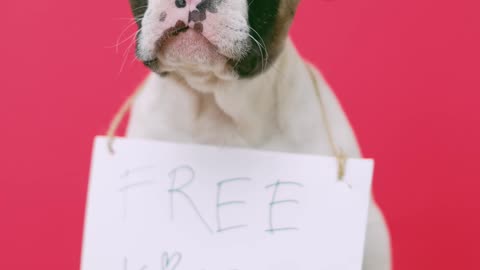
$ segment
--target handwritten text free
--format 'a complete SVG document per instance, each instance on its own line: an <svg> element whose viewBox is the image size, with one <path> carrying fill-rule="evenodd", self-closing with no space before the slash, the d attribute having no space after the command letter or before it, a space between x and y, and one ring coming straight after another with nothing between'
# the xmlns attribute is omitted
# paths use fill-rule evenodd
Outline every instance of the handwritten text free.
<svg viewBox="0 0 480 270"><path fill-rule="evenodd" d="M240 229L247 227L247 224L225 224L222 220L222 210L231 206L237 205L241 206L247 203L246 201L236 200L229 200L223 196L223 189L230 185L247 184L253 180L248 177L236 177L220 180L216 183L216 198L213 207L215 207L215 226L210 225L207 221L193 198L189 193L189 188L195 180L196 174L194 169L188 165L184 165L173 169L168 174L168 178L170 182L170 187L165 190L165 194L169 196L170 202L170 217L173 222L176 210L175 205L176 200L183 200L190 205L192 212L198 219L200 224L210 233L218 233ZM300 229L294 226L277 226L274 221L276 215L280 215L282 206L290 204L300 204L299 200L295 198L281 198L278 194L280 190L287 189L304 188L301 182L281 180L276 179L264 187L266 196L269 196L269 204L264 206L268 208L268 223L266 221L265 232L272 233L280 231L294 231ZM137 182L122 186L119 190L125 197L134 189L141 188L147 188L153 180L141 180ZM132 176L140 171L155 168L151 166L129 170L122 174L121 178L125 179ZM123 205L125 217L127 214L127 201L125 200Z"/></svg>

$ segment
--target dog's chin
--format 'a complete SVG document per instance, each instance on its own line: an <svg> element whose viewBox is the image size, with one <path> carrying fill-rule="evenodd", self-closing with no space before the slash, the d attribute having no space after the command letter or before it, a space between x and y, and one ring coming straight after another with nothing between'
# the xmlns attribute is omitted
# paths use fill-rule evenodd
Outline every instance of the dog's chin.
<svg viewBox="0 0 480 270"><path fill-rule="evenodd" d="M187 30L170 37L164 38L158 48L157 55L160 70L162 74L175 73L191 77L199 77L210 80L215 78L222 79L232 79L234 75L231 66L227 57L218 52L217 48L206 38L200 33L191 29Z"/></svg>

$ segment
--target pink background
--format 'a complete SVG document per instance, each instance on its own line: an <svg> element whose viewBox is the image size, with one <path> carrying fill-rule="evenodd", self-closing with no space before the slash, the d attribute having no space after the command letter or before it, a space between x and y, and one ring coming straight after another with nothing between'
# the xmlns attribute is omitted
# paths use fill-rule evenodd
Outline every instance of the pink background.
<svg viewBox="0 0 480 270"><path fill-rule="evenodd" d="M479 167L480 141L480 51L480 2L475 0L410 0L396 1L374 0L339 0L331 1L303 0L292 34L302 54L320 67L340 98L354 125L366 156L376 158L377 164L374 191L392 230L395 270L455 269L479 269L480 231ZM128 0L110 1L9 0L2 3L0 57L0 269L41 269L56 270L79 269L84 208L92 140L93 136L104 133L112 114L147 72L128 53L124 70L119 72L129 41L122 45L118 53L111 47L128 23Z"/></svg>

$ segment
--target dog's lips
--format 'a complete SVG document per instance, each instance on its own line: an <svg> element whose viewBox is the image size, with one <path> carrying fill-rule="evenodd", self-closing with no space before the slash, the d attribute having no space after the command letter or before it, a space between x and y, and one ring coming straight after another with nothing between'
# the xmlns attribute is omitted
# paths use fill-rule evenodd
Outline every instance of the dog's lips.
<svg viewBox="0 0 480 270"><path fill-rule="evenodd" d="M226 62L227 61L226 57L218 52L217 47L208 40L202 33L201 28L195 27L196 28L191 28L183 24L177 24L177 26L165 32L163 36L157 41L157 55L160 61L165 60L172 62L179 63L202 64L211 64L218 61Z"/></svg>

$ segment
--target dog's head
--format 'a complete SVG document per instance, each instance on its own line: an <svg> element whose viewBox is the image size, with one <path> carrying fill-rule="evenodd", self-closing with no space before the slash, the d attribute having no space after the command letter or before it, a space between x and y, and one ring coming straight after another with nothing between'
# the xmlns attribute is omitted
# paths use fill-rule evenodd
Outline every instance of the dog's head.
<svg viewBox="0 0 480 270"><path fill-rule="evenodd" d="M222 79L231 78L245 78L255 76L268 68L280 53L282 49L299 0L130 0L131 7L140 29L137 35L137 57L146 65L155 72L162 75L174 72L188 72L195 75L213 77Z"/></svg>

